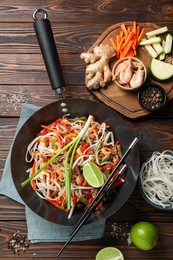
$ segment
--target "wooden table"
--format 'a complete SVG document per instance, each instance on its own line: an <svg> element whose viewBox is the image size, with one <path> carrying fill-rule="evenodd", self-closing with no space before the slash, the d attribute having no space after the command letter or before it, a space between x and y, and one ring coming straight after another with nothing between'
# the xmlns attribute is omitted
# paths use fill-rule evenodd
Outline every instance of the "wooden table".
<svg viewBox="0 0 173 260"><path fill-rule="evenodd" d="M5 0L0 2L0 131L0 175L1 177L9 149L13 139L23 103L31 103L39 106L43 106L58 99L51 89L50 85L33 27L32 13L40 6L47 11L52 24L54 35L67 85L66 96L72 98L77 97L81 98L94 99L85 87L84 80L85 65L79 56L81 52L88 50L101 34L105 30L110 26L123 21L152 22L160 26L167 25L171 33L173 33L173 2L169 0L151 1L123 1L119 0L105 1L100 0L94 1L74 0L70 1L42 0L33 1ZM97 252L102 248L108 246L115 246L122 251L126 259L173 259L173 212L167 212L155 209L143 200L137 186L132 195L123 207L113 216L108 219L103 239L75 243L71 243L62 254L62 259L84 259L89 260L94 259ZM0 259L56 259L56 253L62 247L63 243L47 243L31 245L29 249L19 255L13 255L12 251L7 248L8 242L13 234L19 230L22 234L27 235L27 230L24 207L4 196L0 196ZM139 147L141 159L141 164L155 151L162 151L173 148L173 102L170 102L163 110L148 117L133 121L129 119L124 118L133 132L139 139ZM157 246L151 251L141 251L128 242L128 235L132 224L142 220L152 222L157 226L160 236Z"/></svg>

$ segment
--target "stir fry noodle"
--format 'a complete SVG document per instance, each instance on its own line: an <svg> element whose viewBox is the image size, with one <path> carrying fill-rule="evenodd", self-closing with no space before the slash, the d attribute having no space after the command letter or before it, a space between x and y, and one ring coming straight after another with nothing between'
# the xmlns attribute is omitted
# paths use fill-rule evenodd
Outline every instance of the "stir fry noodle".
<svg viewBox="0 0 173 260"><path fill-rule="evenodd" d="M84 165L88 162L94 162L99 168L103 175L104 181L106 180L122 156L120 143L116 140L114 140L114 136L112 132L108 130L109 126L104 123L99 123L92 118L91 122L86 131L81 139L77 139L83 128L86 127L87 118L83 117L79 118L70 119L66 116L62 117L47 126L42 125L42 129L38 135L28 146L26 154L26 160L28 163L32 163L32 167L27 171L30 177L34 175L38 170L44 168L43 170L31 180L32 187L39 196L57 207L65 211L70 211L70 217L74 209L79 208L85 208L93 199L97 193L99 188L95 188L88 183L84 177L83 172ZM60 154L55 159L48 164L46 168L43 167L47 161L56 154ZM124 182L124 176L122 176L115 185L117 186ZM70 142L73 144L66 149L66 148ZM73 143L74 139L77 142ZM99 205L99 208L103 205Z"/></svg>
<svg viewBox="0 0 173 260"><path fill-rule="evenodd" d="M140 173L140 178L143 190L148 199L155 204L162 206L164 208L168 207L172 207L173 209L173 152L171 151L165 151L161 153L157 152L154 152L150 159L143 164Z"/></svg>

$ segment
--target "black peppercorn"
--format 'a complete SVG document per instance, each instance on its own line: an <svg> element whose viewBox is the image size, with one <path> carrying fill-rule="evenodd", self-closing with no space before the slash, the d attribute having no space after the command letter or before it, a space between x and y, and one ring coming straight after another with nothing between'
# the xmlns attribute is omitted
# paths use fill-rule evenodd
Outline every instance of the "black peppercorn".
<svg viewBox="0 0 173 260"><path fill-rule="evenodd" d="M28 248L29 248L29 244L26 243L25 240L26 239L25 236L21 235L18 230L18 233L13 234L12 238L9 240L8 245L8 249L11 249L12 250L14 254L18 254L19 255L21 250L22 250L24 254L27 247Z"/></svg>
<svg viewBox="0 0 173 260"><path fill-rule="evenodd" d="M164 104L166 100L166 94L163 89L160 86L153 84L145 86L139 91L138 96L138 98L139 102L143 108L149 111L154 111L162 107Z"/></svg>

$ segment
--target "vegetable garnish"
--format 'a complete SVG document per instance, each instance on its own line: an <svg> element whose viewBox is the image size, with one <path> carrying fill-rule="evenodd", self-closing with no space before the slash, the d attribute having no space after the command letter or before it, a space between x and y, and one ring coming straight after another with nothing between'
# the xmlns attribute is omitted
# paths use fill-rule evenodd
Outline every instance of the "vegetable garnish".
<svg viewBox="0 0 173 260"><path fill-rule="evenodd" d="M171 34L169 33L168 28L169 27L165 26L160 28L146 33L145 36L148 38L142 38L140 43L139 44L140 46L144 46L152 57L153 58L158 58L159 60L163 60L166 58L166 54L170 54L172 50L173 40L173 38ZM167 33L166 35L164 34Z"/></svg>
<svg viewBox="0 0 173 260"><path fill-rule="evenodd" d="M84 177L89 184L94 187L97 188L101 187L104 183L103 173L102 173L100 169L95 163L91 162L88 162L84 165L83 169L83 173Z"/></svg>
<svg viewBox="0 0 173 260"><path fill-rule="evenodd" d="M21 183L22 188L23 187L33 179L41 172L51 164L49 163L52 163L56 158L70 147L72 147L73 149L74 144L79 142L85 133L89 126L93 118L91 115L89 116L84 128L81 131L78 136L65 146L53 156L37 171L31 176L28 179ZM66 162L66 167L67 165L67 160ZM71 163L70 161L70 165L71 167Z"/></svg>
<svg viewBox="0 0 173 260"><path fill-rule="evenodd" d="M121 146L118 140L114 140L114 136L112 132L108 130L110 126L103 123L99 124L91 115L88 119L85 117L71 119L66 116L58 119L47 126L42 125L42 129L38 135L28 146L26 154L26 161L29 163L33 162L31 168L27 170L29 178L21 184L24 186L30 181L33 189L38 196L62 210L69 213L68 218L70 218L74 210L81 208L86 208L91 203L101 187L101 186L109 177L112 171L120 160L122 156ZM92 172L98 181L100 186L96 185L91 181L84 174L87 165L92 165ZM125 176L122 175L119 184L113 187L113 192L117 190L119 186L124 182ZM95 167L97 172L95 176ZM103 206L101 203L99 207Z"/></svg>
<svg viewBox="0 0 173 260"><path fill-rule="evenodd" d="M157 152L153 153L150 159L143 164L140 173L140 179L144 194L146 195L149 200L155 204L162 206L164 208L169 207L173 209L173 151L165 151L161 153Z"/></svg>
<svg viewBox="0 0 173 260"><path fill-rule="evenodd" d="M23 187L28 183L46 168L61 154L68 149L69 149L66 156L65 163L65 183L67 198L67 209L70 210L71 206L71 178L72 166L74 158L74 154L76 150L77 146L82 138L86 132L93 118L91 115L90 115L84 127L78 135L78 136L74 138L71 142L64 147L48 160L35 174L31 175L28 179L24 181L21 185Z"/></svg>
<svg viewBox="0 0 173 260"><path fill-rule="evenodd" d="M84 135L89 127L93 118L91 115L90 115L84 127L79 134L72 142L70 148L67 153L65 160L65 181L66 185L67 203L68 206L67 207L69 211L71 207L71 181L72 169L74 158L75 153L78 145Z"/></svg>
<svg viewBox="0 0 173 260"><path fill-rule="evenodd" d="M150 61L148 69L150 74L150 75L155 81L159 81L162 82L170 80L173 76L173 65L156 59L152 58L151 63Z"/></svg>
<svg viewBox="0 0 173 260"><path fill-rule="evenodd" d="M117 35L116 39L110 38L110 41L113 47L117 58L121 58L126 57L132 56L130 57L136 56L136 50L145 32L145 28L141 28L140 26L136 24L136 21L134 21L131 29L130 27L126 28L125 23L121 24L121 30L119 34L120 35Z"/></svg>

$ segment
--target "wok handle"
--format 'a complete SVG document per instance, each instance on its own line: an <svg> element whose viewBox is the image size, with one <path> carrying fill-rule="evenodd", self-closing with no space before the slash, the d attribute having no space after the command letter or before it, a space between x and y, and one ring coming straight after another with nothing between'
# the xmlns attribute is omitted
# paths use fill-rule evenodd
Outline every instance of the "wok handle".
<svg viewBox="0 0 173 260"><path fill-rule="evenodd" d="M55 90L57 94L61 97L63 97L63 93L65 90L65 82L59 58L54 39L50 22L47 18L48 16L45 10L41 9L37 9L33 14L33 19L35 20L34 25L34 27L38 41L44 61L47 71L51 85L53 90ZM44 14L44 18L42 19L37 19L37 14L40 13L40 12Z"/></svg>

